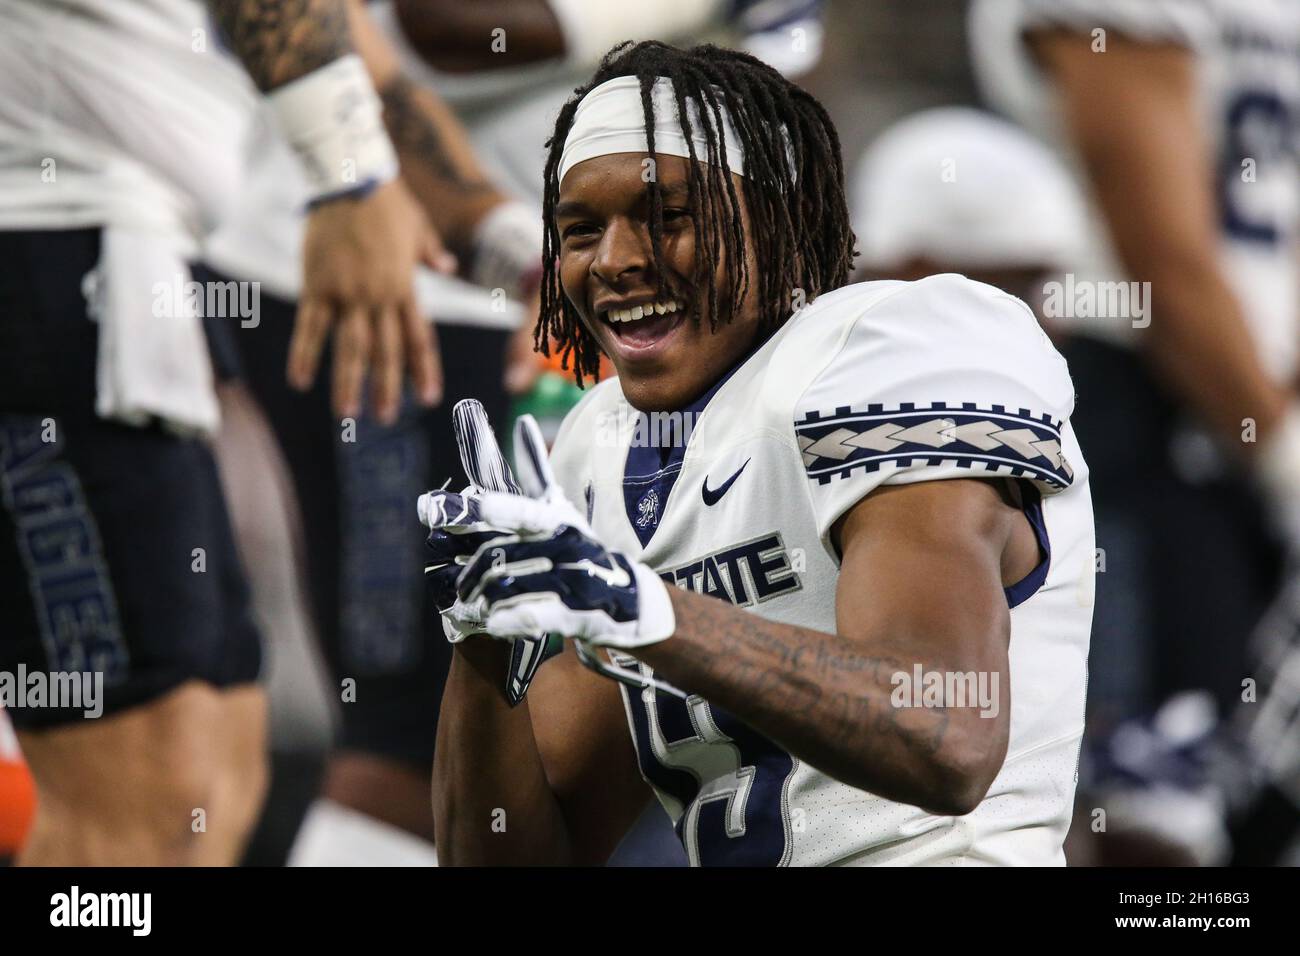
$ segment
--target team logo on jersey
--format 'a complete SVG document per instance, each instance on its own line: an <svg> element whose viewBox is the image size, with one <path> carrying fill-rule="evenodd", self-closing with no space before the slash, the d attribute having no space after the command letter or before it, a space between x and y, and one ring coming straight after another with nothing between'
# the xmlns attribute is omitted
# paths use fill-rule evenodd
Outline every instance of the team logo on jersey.
<svg viewBox="0 0 1300 956"><path fill-rule="evenodd" d="M708 484L708 478L706 474L702 487L702 498L705 506L712 506L723 497L745 469L751 459L747 459L743 465L716 489L709 489Z"/></svg>
<svg viewBox="0 0 1300 956"><path fill-rule="evenodd" d="M658 523L659 496L657 490L652 488L638 501L636 524L639 528L645 528Z"/></svg>
<svg viewBox="0 0 1300 956"><path fill-rule="evenodd" d="M843 406L826 416L814 410L795 422L796 432L808 476L824 484L836 477L844 477L859 467L873 472L888 463L898 467L952 463L956 466L1039 480L1059 490L1070 485L1074 474L1061 449L1061 422L1046 414L1036 415L1025 409L1010 409L998 404L983 410L973 402L954 406L939 401L928 406L905 403L887 410L882 404L871 404L862 412Z"/></svg>
<svg viewBox="0 0 1300 956"><path fill-rule="evenodd" d="M697 593L721 598L741 607L764 602L772 598L801 589L802 585L779 531L716 551L700 559L659 571L660 577L667 582Z"/></svg>

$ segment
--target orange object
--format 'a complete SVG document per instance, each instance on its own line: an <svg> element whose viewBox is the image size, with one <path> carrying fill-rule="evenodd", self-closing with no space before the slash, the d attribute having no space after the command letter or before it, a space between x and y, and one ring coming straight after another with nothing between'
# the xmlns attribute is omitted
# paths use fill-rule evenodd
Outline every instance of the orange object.
<svg viewBox="0 0 1300 956"><path fill-rule="evenodd" d="M543 364L548 369L560 373L567 372L562 368L560 351L553 349L550 355L542 358ZM572 375L571 371L566 374Z"/></svg>
<svg viewBox="0 0 1300 956"><path fill-rule="evenodd" d="M562 368L561 359L562 350L552 343L551 356L538 356L546 369L562 374L568 379L573 379L572 363L567 370ZM607 356L601 355L600 376L602 381L608 378L613 377L615 373L612 364Z"/></svg>
<svg viewBox="0 0 1300 956"><path fill-rule="evenodd" d="M36 796L35 787L29 769L23 760L7 717L0 709L0 857L11 857L16 855L24 843L31 826L36 806Z"/></svg>

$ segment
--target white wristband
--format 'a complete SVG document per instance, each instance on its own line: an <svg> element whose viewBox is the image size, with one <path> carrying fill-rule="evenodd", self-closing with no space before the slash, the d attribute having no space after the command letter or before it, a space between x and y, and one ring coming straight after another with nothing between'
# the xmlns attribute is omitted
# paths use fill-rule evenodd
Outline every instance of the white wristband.
<svg viewBox="0 0 1300 956"><path fill-rule="evenodd" d="M534 292L541 277L543 230L540 210L518 201L500 203L483 216L474 230L469 278L474 284L487 289L503 289L507 298L523 301Z"/></svg>
<svg viewBox="0 0 1300 956"><path fill-rule="evenodd" d="M382 105L360 56L348 54L269 93L268 100L290 145L301 160L309 182L312 203L365 191L397 177L399 170L397 156L383 124Z"/></svg>

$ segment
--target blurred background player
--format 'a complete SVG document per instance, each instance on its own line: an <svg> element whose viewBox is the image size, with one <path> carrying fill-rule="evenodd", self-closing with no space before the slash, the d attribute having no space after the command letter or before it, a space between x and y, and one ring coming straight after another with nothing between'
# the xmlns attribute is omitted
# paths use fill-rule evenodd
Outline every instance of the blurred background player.
<svg viewBox="0 0 1300 956"><path fill-rule="evenodd" d="M1147 715L1178 691L1205 691L1207 701L1182 700L1140 731L1131 729L1098 749L1102 786L1109 784L1110 830L1145 830L1192 862L1223 862L1227 857L1219 794L1207 787L1198 752L1215 717L1239 705L1247 676L1268 683L1258 661L1247 663L1247 640L1277 587L1277 544L1300 553L1300 403L1296 397L1298 331L1296 241L1300 200L1293 127L1300 103L1300 9L1291 3L1172 0L979 0L971 10L971 44L976 70L989 99L1059 150L1093 200L1084 254L1073 278L1081 287L1117 280L1150 284L1144 313L1060 315L1075 337L1067 355L1083 398L1077 420L1081 440L1091 451L1103 574L1099 575L1090 696L1093 742L1100 745L1121 720ZM1273 759L1295 770L1300 748L1292 717L1273 729Z"/></svg>
<svg viewBox="0 0 1300 956"><path fill-rule="evenodd" d="M113 4L3 0L0 9L0 193L0 458L0 587L5 588L6 626L0 641L0 668L102 674L105 715L90 722L77 710L18 708L9 713L35 781L39 808L20 862L47 864L228 864L237 861L260 806L265 784L265 700L257 682L260 646L208 441L220 424L213 364L196 308L167 296L190 280L189 259L240 185L240 145L255 92L237 64L219 52L211 12L258 88L266 92L311 181L303 303L309 314L293 373L300 383L309 376L313 350L340 329L334 398L344 408L356 407L368 377L379 416L392 416L397 388L408 365L422 401L437 397L433 346L422 323L412 320L412 268L417 258L446 267L446 253L402 186L373 90L350 49L341 0L297 0L269 6L249 0L143 0ZM209 321L206 330L218 343L222 326Z"/></svg>

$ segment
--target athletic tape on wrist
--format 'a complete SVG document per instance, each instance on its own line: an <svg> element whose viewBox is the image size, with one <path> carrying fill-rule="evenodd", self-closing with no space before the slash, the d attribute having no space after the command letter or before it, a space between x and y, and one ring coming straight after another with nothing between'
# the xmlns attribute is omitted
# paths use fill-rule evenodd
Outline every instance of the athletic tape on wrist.
<svg viewBox="0 0 1300 956"><path fill-rule="evenodd" d="M397 177L399 169L398 159L383 124L382 105L360 56L348 54L271 92L267 98L290 145L302 163L309 183L311 204L343 196L363 194Z"/></svg>
<svg viewBox="0 0 1300 956"><path fill-rule="evenodd" d="M519 301L526 301L540 284L543 231L540 211L522 202L504 202L490 210L475 227L469 279L475 284L486 289L503 289L509 298Z"/></svg>

